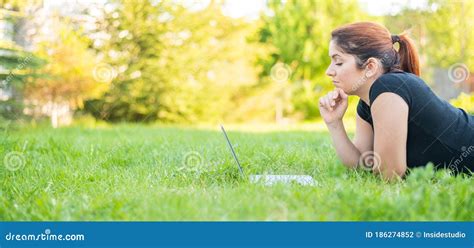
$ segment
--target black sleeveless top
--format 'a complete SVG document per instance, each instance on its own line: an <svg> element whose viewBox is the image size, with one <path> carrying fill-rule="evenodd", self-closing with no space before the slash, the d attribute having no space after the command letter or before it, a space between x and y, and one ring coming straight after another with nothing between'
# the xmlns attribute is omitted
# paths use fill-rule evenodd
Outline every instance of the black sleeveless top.
<svg viewBox="0 0 474 248"><path fill-rule="evenodd" d="M413 74L399 71L401 72L389 72L379 77L372 85L369 92L370 104L381 94L385 92L391 92L400 96L407 104L409 109L408 118L407 150L407 164L408 168L412 168L420 166L425 166L428 162L432 162L436 168L446 168L450 169L456 173L461 172L474 172L474 116L468 114L462 109L456 108L437 96L422 79ZM373 125L370 107L364 101L360 100L357 107L357 114L371 125L373 130Z"/></svg>

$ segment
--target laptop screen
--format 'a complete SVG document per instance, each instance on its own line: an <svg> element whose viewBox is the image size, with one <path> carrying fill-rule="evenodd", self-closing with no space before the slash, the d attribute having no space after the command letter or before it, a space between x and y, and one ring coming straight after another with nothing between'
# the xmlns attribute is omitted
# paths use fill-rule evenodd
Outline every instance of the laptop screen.
<svg viewBox="0 0 474 248"><path fill-rule="evenodd" d="M229 147L232 154L236 162L240 172L243 177L244 175L244 173L242 168L240 164L236 154L230 141L223 126L224 125L220 125L222 131Z"/></svg>

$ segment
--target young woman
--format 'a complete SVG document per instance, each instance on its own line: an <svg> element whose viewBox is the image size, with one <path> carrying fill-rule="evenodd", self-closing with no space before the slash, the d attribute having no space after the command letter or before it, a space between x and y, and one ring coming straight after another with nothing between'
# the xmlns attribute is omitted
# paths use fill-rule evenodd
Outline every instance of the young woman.
<svg viewBox="0 0 474 248"><path fill-rule="evenodd" d="M407 173L409 168L424 166L431 161L438 168L449 168L456 173L463 172L470 174L474 171L474 116L467 114L464 110L456 108L436 96L423 80L418 77L420 75L418 55L412 40L405 34L393 35L384 27L378 24L369 22L359 22L343 26L333 31L329 49L331 63L326 72L332 79L335 89L319 99L320 112L330 132L337 153L343 164L350 168L362 167L367 168L389 180L403 178ZM354 141L349 140L342 121L348 106L347 95L357 95L360 99L357 107L356 130ZM395 42L399 44L398 52L394 46Z"/></svg>

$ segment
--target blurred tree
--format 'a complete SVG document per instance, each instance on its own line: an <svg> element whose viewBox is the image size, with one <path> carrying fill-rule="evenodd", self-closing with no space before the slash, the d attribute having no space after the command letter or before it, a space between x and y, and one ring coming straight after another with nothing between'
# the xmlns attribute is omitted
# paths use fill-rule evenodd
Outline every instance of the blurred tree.
<svg viewBox="0 0 474 248"><path fill-rule="evenodd" d="M83 101L89 97L96 97L109 86L108 85L95 81L93 77L94 67L94 54L88 48L88 40L82 34L80 30L74 30L69 21L58 16L53 16L56 20L53 28L54 32L49 33L49 39L38 42L36 50L36 54L48 61L47 65L41 70L41 73L48 76L31 81L25 88L25 96L34 108L40 108L42 113L50 116L53 127L60 125L59 120L60 115L67 116L71 114L71 110L83 107ZM31 112L37 112L32 108Z"/></svg>
<svg viewBox="0 0 474 248"><path fill-rule="evenodd" d="M448 68L452 65L458 63L465 63L473 72L474 68L474 30L470 27L474 26L474 2L466 0L453 1L439 0L430 0L424 8L416 9L406 8L396 15L392 16L385 16L384 21L393 33L399 33L407 29L415 40L419 48L419 51L422 56L422 63L427 67L437 67Z"/></svg>
<svg viewBox="0 0 474 248"><path fill-rule="evenodd" d="M0 117L14 120L20 118L23 113L23 96L22 92L25 84L29 79L36 77L34 70L40 67L44 62L27 50L18 43L23 43L23 36L18 34L21 24L21 20L25 18L24 8L26 8L27 2L21 1L1 1L0 4L0 91ZM29 5L36 1L30 1Z"/></svg>
<svg viewBox="0 0 474 248"><path fill-rule="evenodd" d="M424 23L427 30L427 44L425 52L430 59L427 62L431 65L447 68L456 63L462 63L466 64L470 71L474 71L474 31L472 27L474 26L474 2L467 0L452 1L442 0L430 0L430 10L426 11L422 13L425 19Z"/></svg>
<svg viewBox="0 0 474 248"><path fill-rule="evenodd" d="M104 14L94 35L101 34L104 39L97 39L93 45L103 62L108 63L118 74L112 81L110 90L103 97L87 102L87 109L97 117L113 121L125 120L130 121L159 121L178 122L215 121L228 115L236 106L236 99L240 97L242 87L249 87L257 81L252 60L258 49L248 44L244 37L253 30L250 24L222 15L219 2L213 2L199 10L191 10L176 2L166 1L114 1L104 8Z"/></svg>

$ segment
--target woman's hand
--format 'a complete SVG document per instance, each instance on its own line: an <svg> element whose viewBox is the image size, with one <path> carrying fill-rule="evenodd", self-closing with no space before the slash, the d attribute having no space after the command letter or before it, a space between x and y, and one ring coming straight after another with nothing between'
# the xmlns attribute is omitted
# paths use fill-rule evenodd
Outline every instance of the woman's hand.
<svg viewBox="0 0 474 248"><path fill-rule="evenodd" d="M329 125L341 121L348 107L348 96L341 88L337 88L324 96L319 99L319 109L322 117L327 125Z"/></svg>

